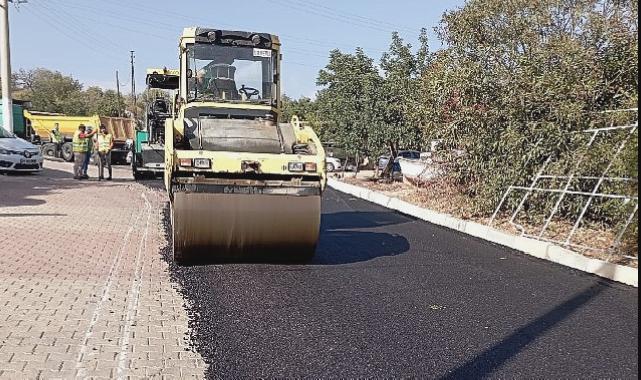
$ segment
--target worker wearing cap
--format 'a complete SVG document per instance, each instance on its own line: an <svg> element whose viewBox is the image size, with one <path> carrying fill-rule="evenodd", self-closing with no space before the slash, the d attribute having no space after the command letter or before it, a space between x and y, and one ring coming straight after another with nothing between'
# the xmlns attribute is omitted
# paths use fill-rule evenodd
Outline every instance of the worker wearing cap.
<svg viewBox="0 0 641 380"><path fill-rule="evenodd" d="M112 180L111 152L113 147L113 136L109 134L107 129L105 125L101 125L99 131L99 132L95 138L99 158L98 162L99 168L99 180L104 179L104 168L106 164L108 171L108 175L107 180Z"/></svg>
<svg viewBox="0 0 641 380"><path fill-rule="evenodd" d="M94 153L94 149L93 138L88 138L87 141L87 153L83 162L82 167L82 177L87 180L89 177L87 172L91 158ZM87 135L90 137L95 135L96 133L91 126L87 126Z"/></svg>
<svg viewBox="0 0 641 380"><path fill-rule="evenodd" d="M77 130L74 134L73 139L74 163L74 179L86 179L89 177L84 175L83 174L82 168L89 150L89 142L94 133L87 132L84 124L80 124Z"/></svg>

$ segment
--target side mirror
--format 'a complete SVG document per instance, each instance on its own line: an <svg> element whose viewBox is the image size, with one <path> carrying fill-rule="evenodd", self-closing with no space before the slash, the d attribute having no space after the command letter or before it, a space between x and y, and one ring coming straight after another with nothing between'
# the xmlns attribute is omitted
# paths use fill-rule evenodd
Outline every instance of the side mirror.
<svg viewBox="0 0 641 380"><path fill-rule="evenodd" d="M191 69L187 69L186 73L186 77L188 78L192 78L193 76L193 70Z"/></svg>
<svg viewBox="0 0 641 380"><path fill-rule="evenodd" d="M280 80L280 74L276 73L278 74L274 74L273 78L273 82L274 84L278 84Z"/></svg>

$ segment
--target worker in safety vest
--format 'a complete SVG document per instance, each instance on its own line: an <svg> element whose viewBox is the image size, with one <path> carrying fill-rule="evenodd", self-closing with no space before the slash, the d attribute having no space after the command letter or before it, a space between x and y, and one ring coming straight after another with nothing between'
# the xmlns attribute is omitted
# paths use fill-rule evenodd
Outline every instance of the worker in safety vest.
<svg viewBox="0 0 641 380"><path fill-rule="evenodd" d="M88 174L87 173L90 162L91 159L94 154L95 148L93 143L93 139L89 138L87 141L88 148L87 149L87 154L85 155L85 159L82 165L82 177L88 178ZM87 126L86 131L88 136L92 136L96 134L97 131L94 131L91 126Z"/></svg>
<svg viewBox="0 0 641 380"><path fill-rule="evenodd" d="M54 124L54 128L50 133L50 141L55 145L56 151L56 156L61 150L64 139L62 135L59 130L59 125L60 124L56 123Z"/></svg>
<svg viewBox="0 0 641 380"><path fill-rule="evenodd" d="M50 137L51 142L55 144L59 144L63 142L63 138L60 132L58 123L54 123L54 128L55 129L51 130Z"/></svg>
<svg viewBox="0 0 641 380"><path fill-rule="evenodd" d="M74 179L80 180L83 179L88 179L88 177L83 171L83 166L86 158L89 153L89 142L91 138L96 132L87 132L86 128L84 124L80 124L77 131L74 133L73 140L74 164Z"/></svg>
<svg viewBox="0 0 641 380"><path fill-rule="evenodd" d="M99 180L104 179L104 168L106 164L108 171L108 175L107 180L112 180L111 152L113 148L113 142L114 144L113 136L109 134L107 129L105 125L101 125L99 132L95 138L94 142L97 147L98 154L99 158L98 162L99 168Z"/></svg>

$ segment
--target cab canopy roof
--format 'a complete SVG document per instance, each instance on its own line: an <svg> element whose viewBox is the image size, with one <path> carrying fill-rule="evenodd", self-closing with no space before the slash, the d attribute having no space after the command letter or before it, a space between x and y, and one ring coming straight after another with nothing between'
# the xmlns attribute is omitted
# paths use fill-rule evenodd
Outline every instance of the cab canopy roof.
<svg viewBox="0 0 641 380"><path fill-rule="evenodd" d="M147 69L147 84L149 88L155 88L169 90L173 90L178 89L179 85L179 78L180 74L179 70L175 69L169 69L165 68L161 69L154 68L150 69Z"/></svg>
<svg viewBox="0 0 641 380"><path fill-rule="evenodd" d="M267 33L240 31L224 30L212 28L200 27L184 28L182 38L194 38L195 42L206 43L214 43L222 45L239 46L251 46L258 48L271 49L275 45L281 45L278 36Z"/></svg>

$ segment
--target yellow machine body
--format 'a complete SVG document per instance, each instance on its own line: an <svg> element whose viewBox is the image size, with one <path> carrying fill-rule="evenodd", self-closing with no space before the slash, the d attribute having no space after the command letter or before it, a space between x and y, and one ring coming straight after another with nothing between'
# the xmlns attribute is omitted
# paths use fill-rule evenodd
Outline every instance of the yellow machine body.
<svg viewBox="0 0 641 380"><path fill-rule="evenodd" d="M186 28L180 41L179 91L175 98L173 116L165 121L165 184L171 200L174 257L177 261L260 258L308 258L312 256L319 236L320 222L320 198L326 184L325 155L320 140L311 128L302 124L295 117L289 124L280 120L280 41L275 35L230 31L205 28ZM255 87L239 86L238 81L255 81ZM203 62L204 69L197 66Z"/></svg>

